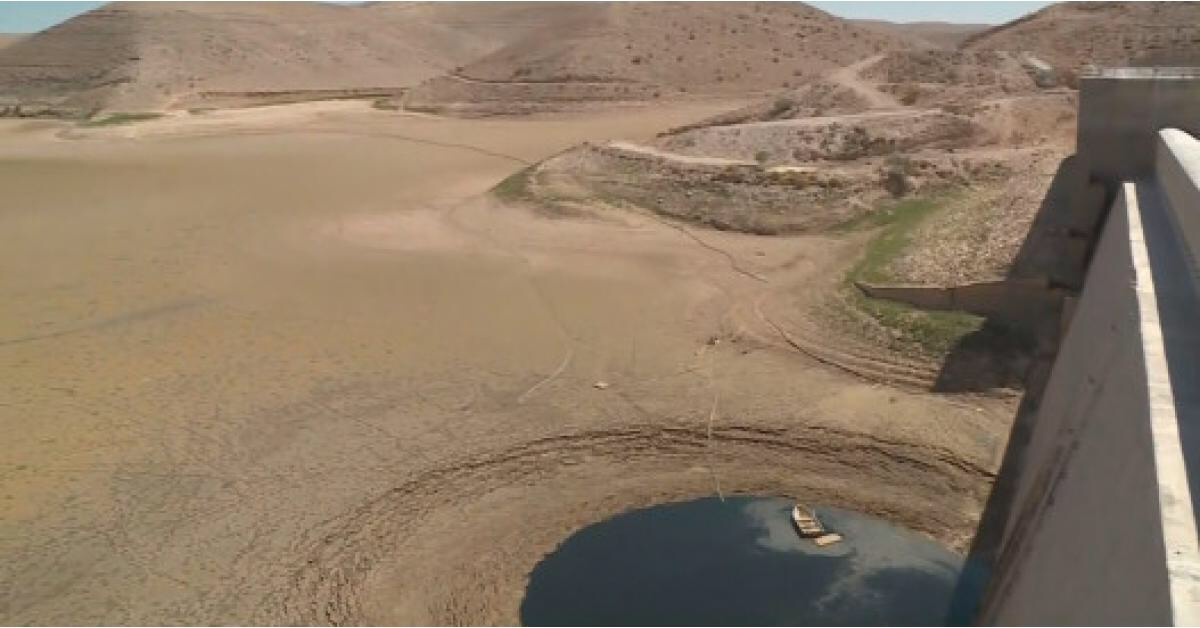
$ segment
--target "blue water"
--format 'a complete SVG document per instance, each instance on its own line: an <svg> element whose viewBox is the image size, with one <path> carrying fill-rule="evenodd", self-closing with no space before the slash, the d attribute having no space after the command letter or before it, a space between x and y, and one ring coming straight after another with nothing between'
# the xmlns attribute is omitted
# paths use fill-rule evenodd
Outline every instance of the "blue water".
<svg viewBox="0 0 1200 628"><path fill-rule="evenodd" d="M674 503L628 512L578 531L535 567L521 607L521 621L528 625L944 625L963 559L926 537L868 516L831 508L815 509L827 527L846 536L844 542L821 549L796 535L790 519L791 501L771 498L735 497Z"/></svg>

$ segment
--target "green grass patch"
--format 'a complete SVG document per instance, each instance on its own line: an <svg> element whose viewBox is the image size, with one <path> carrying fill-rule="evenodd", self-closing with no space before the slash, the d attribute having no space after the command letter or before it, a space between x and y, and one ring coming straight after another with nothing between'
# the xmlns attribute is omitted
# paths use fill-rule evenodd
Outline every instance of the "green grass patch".
<svg viewBox="0 0 1200 628"><path fill-rule="evenodd" d="M371 105L374 109L386 111L397 111L401 109L399 102L393 98L388 97L384 98L377 98L372 101Z"/></svg>
<svg viewBox="0 0 1200 628"><path fill-rule="evenodd" d="M942 356L948 353L962 338L979 330L984 322L984 318L963 312L921 310L898 302L869 298L856 289L851 287L852 292L849 301L853 307L874 319L882 326L894 332L890 348L901 353L931 356Z"/></svg>
<svg viewBox="0 0 1200 628"><path fill-rule="evenodd" d="M893 206L868 214L857 227L873 227L880 228L879 233L868 243L863 257L850 272L850 281L884 282L892 280L887 268L891 262L902 255L911 242L914 231L924 220L945 205L938 200L926 198L903 201Z"/></svg>
<svg viewBox="0 0 1200 628"><path fill-rule="evenodd" d="M891 263L902 255L912 243L915 231L922 223L941 209L952 196L945 195L937 197L910 199L869 214L839 226L836 230L842 232L873 228L879 230L866 246L862 257L848 273L845 280L845 288L849 294L848 303L893 332L893 348L904 353L918 353L937 356L945 354L965 336L980 329L984 318L963 312L923 310L893 301L869 298L854 286L854 282L886 283L894 280L889 268Z"/></svg>
<svg viewBox="0 0 1200 628"><path fill-rule="evenodd" d="M165 114L154 112L115 112L102 117L89 119L82 122L80 126L87 127L99 127L129 124L159 118Z"/></svg>
<svg viewBox="0 0 1200 628"><path fill-rule="evenodd" d="M509 176L494 187L493 192L497 198L507 202L514 202L527 200L531 197L530 187L534 166L529 166Z"/></svg>

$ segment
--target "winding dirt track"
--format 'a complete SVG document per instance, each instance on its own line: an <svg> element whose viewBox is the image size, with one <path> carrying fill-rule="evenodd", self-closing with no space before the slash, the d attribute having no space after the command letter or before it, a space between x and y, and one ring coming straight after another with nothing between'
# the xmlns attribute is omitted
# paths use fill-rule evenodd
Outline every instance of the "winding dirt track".
<svg viewBox="0 0 1200 628"><path fill-rule="evenodd" d="M881 54L866 58L860 61L833 71L827 75L827 79L854 91L864 99L870 108L877 109L904 109L904 105L891 95L878 89L875 85L861 78L861 72L882 60L886 56Z"/></svg>
<svg viewBox="0 0 1200 628"><path fill-rule="evenodd" d="M576 528L622 510L668 499L746 491L796 496L886 516L961 548L972 530L1001 450L1011 408L994 400L940 397L873 383L804 356L783 336L802 333L803 308L855 258L859 240L818 237L762 238L697 229L634 213L599 210L586 218L547 217L536 209L500 205L483 192L521 167L584 140L633 139L723 109L695 104L536 119L467 121L387 114L350 102L176 118L83 133L13 124L0 128L0 269L0 398L0 421L10 436L0 442L0 621L7 623L514 623L531 566Z"/></svg>

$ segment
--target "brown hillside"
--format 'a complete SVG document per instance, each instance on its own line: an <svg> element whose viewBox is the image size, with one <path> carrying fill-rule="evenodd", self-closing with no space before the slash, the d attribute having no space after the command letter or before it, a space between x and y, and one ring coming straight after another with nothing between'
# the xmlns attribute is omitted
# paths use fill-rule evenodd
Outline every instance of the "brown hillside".
<svg viewBox="0 0 1200 628"><path fill-rule="evenodd" d="M540 31L466 66L452 76L427 81L410 96L409 105L434 109L502 101L636 100L682 93L740 94L793 87L831 68L843 66L882 51L911 47L912 43L899 36L862 28L801 3L713 3L682 4L678 3L635 3L589 4L556 27Z"/></svg>
<svg viewBox="0 0 1200 628"><path fill-rule="evenodd" d="M1072 2L1053 5L1024 17L969 38L963 45L967 50L1002 50L1030 52L1059 68L1073 69L1085 64L1104 66L1150 64L1193 64L1200 61L1200 2Z"/></svg>
<svg viewBox="0 0 1200 628"><path fill-rule="evenodd" d="M0 50L15 43L25 36L22 34L16 34L0 33Z"/></svg>
<svg viewBox="0 0 1200 628"><path fill-rule="evenodd" d="M1013 53L999 51L921 50L890 53L863 72L863 77L875 83L880 90L892 95L902 104L923 106L972 105L982 100L1012 95L1036 93L1039 89L1033 78Z"/></svg>
<svg viewBox="0 0 1200 628"><path fill-rule="evenodd" d="M966 39L991 27L989 24L960 24L944 22L922 22L900 23L878 20L859 19L851 21L858 25L875 30L911 38L932 48L952 49L958 46Z"/></svg>
<svg viewBox="0 0 1200 628"><path fill-rule="evenodd" d="M165 108L196 93L215 91L329 90L412 85L489 52L545 24L544 11L526 3L385 3L351 6L311 2L259 3L125 3L117 2L86 13L23 40L0 52L0 93L22 102L47 102L79 110L98 108L137 110Z"/></svg>

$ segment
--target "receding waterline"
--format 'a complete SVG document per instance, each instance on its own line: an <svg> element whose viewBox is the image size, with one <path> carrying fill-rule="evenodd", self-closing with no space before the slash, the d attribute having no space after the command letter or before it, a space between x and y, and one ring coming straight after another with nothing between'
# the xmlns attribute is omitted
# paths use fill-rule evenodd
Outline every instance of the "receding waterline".
<svg viewBox="0 0 1200 628"><path fill-rule="evenodd" d="M628 512L580 530L534 568L521 610L521 621L527 625L802 625L806 624L863 625L935 625L945 623L963 559L928 538L868 516L832 508L815 508L827 527L845 536L845 541L822 549L797 535L790 520L791 501L776 498L736 497L698 499Z"/></svg>

